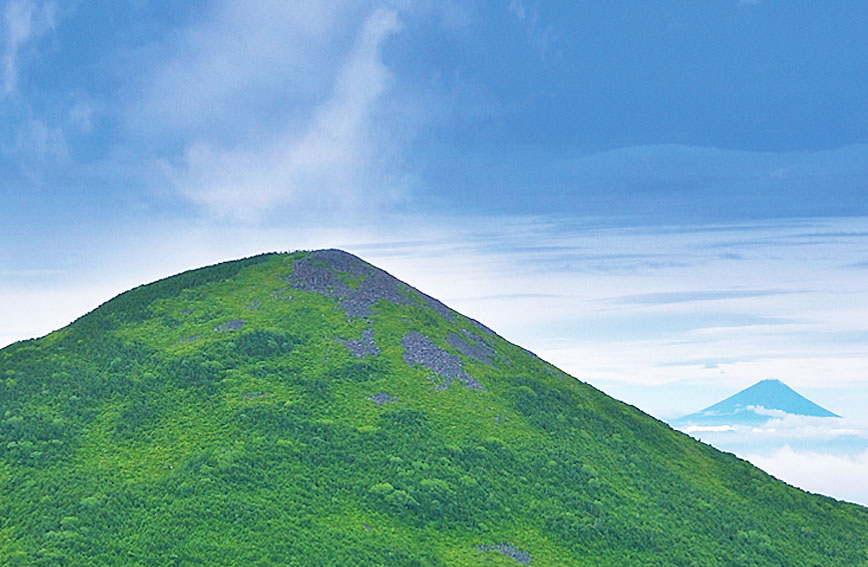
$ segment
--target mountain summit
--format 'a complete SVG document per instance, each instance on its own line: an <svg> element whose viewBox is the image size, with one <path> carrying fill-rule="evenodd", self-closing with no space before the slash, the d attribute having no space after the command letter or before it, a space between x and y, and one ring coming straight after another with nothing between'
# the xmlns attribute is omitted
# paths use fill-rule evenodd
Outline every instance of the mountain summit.
<svg viewBox="0 0 868 567"><path fill-rule="evenodd" d="M701 443L571 377L445 305L347 252L327 250L258 256L194 270L125 292L55 333L0 349L0 565L185 566L506 566L651 565L868 566L868 509L805 493L776 480L743 461Z"/></svg>
<svg viewBox="0 0 868 567"><path fill-rule="evenodd" d="M818 417L840 417L804 397L779 380L769 379L759 382L707 408L676 420L674 424L681 426L688 424L705 425L752 425L764 423L775 417L781 417L785 414L792 415Z"/></svg>

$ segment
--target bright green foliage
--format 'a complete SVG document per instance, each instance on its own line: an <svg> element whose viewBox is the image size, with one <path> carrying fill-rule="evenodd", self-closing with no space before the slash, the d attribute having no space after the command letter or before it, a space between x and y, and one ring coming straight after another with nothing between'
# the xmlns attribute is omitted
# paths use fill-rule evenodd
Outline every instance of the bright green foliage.
<svg viewBox="0 0 868 567"><path fill-rule="evenodd" d="M255 566L259 565L372 566L534 565L539 566L868 566L868 509L799 491L769 477L747 463L702 444L572 378L476 324L346 255L267 254L189 272L126 292L63 329L40 339L17 343L0 351L0 566ZM408 336L426 337L443 362L409 365L406 357ZM335 279L293 280L300 264ZM465 374L448 381L456 363ZM466 374L482 387L467 387Z"/></svg>

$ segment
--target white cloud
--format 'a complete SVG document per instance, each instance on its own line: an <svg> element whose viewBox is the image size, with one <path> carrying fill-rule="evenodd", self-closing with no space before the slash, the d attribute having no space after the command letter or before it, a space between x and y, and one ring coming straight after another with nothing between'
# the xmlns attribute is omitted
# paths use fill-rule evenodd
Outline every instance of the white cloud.
<svg viewBox="0 0 868 567"><path fill-rule="evenodd" d="M369 209L400 198L406 183L397 159L400 138L383 117L381 100L392 84L392 75L381 59L382 44L400 29L399 11L386 2L366 13L356 5L335 2L278 4L271 10L241 2L224 2L206 23L186 31L175 44L154 49L163 53L162 63L148 76L144 97L128 107L128 127L154 139L176 140L169 145L182 148L178 154L166 157L164 167L179 194L220 218L257 221L279 209L293 208L294 212L333 210L338 214Z"/></svg>
<svg viewBox="0 0 868 567"><path fill-rule="evenodd" d="M745 408L749 411L752 411L759 415L764 416L771 418L784 419L790 416L787 412L778 409L770 408L766 408L763 406L759 406L749 405Z"/></svg>
<svg viewBox="0 0 868 567"><path fill-rule="evenodd" d="M700 433L707 432L731 432L736 431L734 427L730 425L714 425L712 426L689 426L682 429L683 432L690 434Z"/></svg>
<svg viewBox="0 0 868 567"><path fill-rule="evenodd" d="M354 3L327 1L312 3L299 0L246 2L242 0L217 0L189 27L167 35L160 42L144 47L131 65L139 71L141 77L129 77L133 87L125 118L129 127L142 135L170 138L243 139L263 128L275 128L275 120L297 119L307 113L311 103L323 95L351 37L353 28L364 15Z"/></svg>
<svg viewBox="0 0 868 567"><path fill-rule="evenodd" d="M864 483L868 475L868 423L861 414L856 418L825 418L791 415L784 415L772 410L774 418L765 424L751 426L743 425L695 426L683 428L683 431L721 450L734 453L777 478L802 489L862 504L868 505L868 484Z"/></svg>
<svg viewBox="0 0 868 567"><path fill-rule="evenodd" d="M35 112L30 100L21 92L25 74L25 64L34 57L40 41L55 28L60 18L59 10L55 2L41 2L33 0L10 0L0 12L0 92L0 99L5 99L8 103L7 125L8 135L0 138L0 157L7 158L13 165L4 173L21 176L33 183L41 183L69 161L69 151L64 131L49 114Z"/></svg>
<svg viewBox="0 0 868 567"><path fill-rule="evenodd" d="M189 148L178 182L185 196L219 214L254 219L272 206L300 203L339 201L338 210L358 203L356 198L377 199L377 194L356 195L375 172L372 163L378 159L374 131L369 121L372 107L387 85L390 75L379 59L379 49L383 40L398 29L397 13L391 10L380 9L372 13L365 22L354 47L336 76L332 93L317 109L303 133L284 131L281 138L263 147L233 149L215 148L209 144L196 144Z"/></svg>
<svg viewBox="0 0 868 567"><path fill-rule="evenodd" d="M770 474L793 485L808 491L827 495L868 506L868 450L855 455L844 455L807 451L798 451L786 446L769 455L747 455L746 459Z"/></svg>
<svg viewBox="0 0 868 567"><path fill-rule="evenodd" d="M22 49L30 42L37 40L55 26L56 12L56 5L52 2L39 2L24 0L11 0L6 6L2 14L2 26L4 41L1 65L2 79L2 93L7 96L15 92L18 88L20 59Z"/></svg>
<svg viewBox="0 0 868 567"><path fill-rule="evenodd" d="M771 417L766 423L751 425L730 424L710 425L692 425L681 429L687 433L693 434L715 445L736 447L748 443L761 443L765 445L781 447L785 445L795 446L820 444L833 440L847 439L855 446L868 446L868 425L861 416L854 418L819 417L788 414L779 410L768 410L764 408L754 408L757 413ZM716 433L728 433L717 437Z"/></svg>

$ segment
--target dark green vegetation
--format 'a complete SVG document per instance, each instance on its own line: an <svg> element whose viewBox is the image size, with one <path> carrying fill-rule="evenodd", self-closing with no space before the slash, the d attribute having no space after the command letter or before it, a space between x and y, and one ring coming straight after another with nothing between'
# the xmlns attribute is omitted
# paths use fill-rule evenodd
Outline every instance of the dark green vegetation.
<svg viewBox="0 0 868 567"><path fill-rule="evenodd" d="M481 326L352 256L336 251L266 255L189 272L126 292L68 326L41 339L17 343L0 351L0 565L70 566L265 565L358 566L548 565L868 566L868 509L804 493L777 481L744 462L702 444L568 376Z"/></svg>

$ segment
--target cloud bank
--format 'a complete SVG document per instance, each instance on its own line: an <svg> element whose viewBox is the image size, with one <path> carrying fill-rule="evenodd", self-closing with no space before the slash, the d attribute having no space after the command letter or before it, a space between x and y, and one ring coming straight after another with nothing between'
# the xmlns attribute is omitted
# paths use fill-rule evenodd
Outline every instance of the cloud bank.
<svg viewBox="0 0 868 567"><path fill-rule="evenodd" d="M868 506L868 450L855 455L832 454L827 452L797 451L787 445L770 454L754 454L744 456L749 461L770 474L788 483L808 491L822 494Z"/></svg>
<svg viewBox="0 0 868 567"><path fill-rule="evenodd" d="M868 475L868 423L863 416L844 418L826 418L791 415L775 410L759 410L772 418L767 423L755 425L686 426L683 431L721 450L733 452L772 475L802 489L862 504L868 506L868 485L864 482Z"/></svg>

